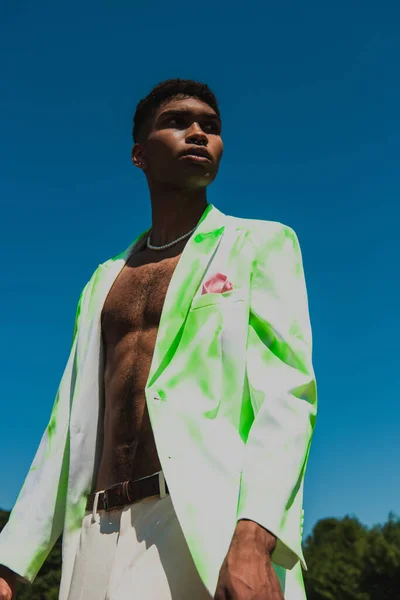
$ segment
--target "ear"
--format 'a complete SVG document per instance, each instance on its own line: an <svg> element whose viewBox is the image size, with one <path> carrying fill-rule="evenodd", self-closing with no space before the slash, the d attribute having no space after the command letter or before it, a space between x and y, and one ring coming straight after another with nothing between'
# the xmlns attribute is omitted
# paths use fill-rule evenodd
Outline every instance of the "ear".
<svg viewBox="0 0 400 600"><path fill-rule="evenodd" d="M144 170L146 166L146 160L144 156L143 147L143 146L137 143L133 145L132 152L132 161L135 166Z"/></svg>

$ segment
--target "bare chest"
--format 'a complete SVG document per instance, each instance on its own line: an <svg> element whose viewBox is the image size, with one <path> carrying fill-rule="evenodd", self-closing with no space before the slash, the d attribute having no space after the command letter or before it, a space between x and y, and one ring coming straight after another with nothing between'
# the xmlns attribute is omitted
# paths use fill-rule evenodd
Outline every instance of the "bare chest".
<svg viewBox="0 0 400 600"><path fill-rule="evenodd" d="M104 366L104 384L105 402L103 451L97 481L97 489L103 489L118 482L149 475L161 470L146 404L144 391L152 360L161 316L167 291L174 271L179 260L179 256L165 258L156 262L149 262L149 254L144 252L130 258L115 281L104 303L101 318L103 345L105 361Z"/></svg>
<svg viewBox="0 0 400 600"><path fill-rule="evenodd" d="M140 254L130 259L114 283L105 301L102 312L102 329L103 339L106 345L111 347L118 343L125 336L137 332L143 335L147 332L158 328L167 291L173 274L179 260L179 255L156 263L146 263L146 256Z"/></svg>

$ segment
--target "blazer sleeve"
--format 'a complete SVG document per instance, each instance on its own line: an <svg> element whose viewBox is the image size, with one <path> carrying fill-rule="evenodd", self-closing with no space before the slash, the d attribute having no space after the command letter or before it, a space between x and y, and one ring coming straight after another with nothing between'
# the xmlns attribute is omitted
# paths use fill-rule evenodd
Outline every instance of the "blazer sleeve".
<svg viewBox="0 0 400 600"><path fill-rule="evenodd" d="M301 548L300 524L303 481L316 419L317 405L317 389L312 363L312 338L305 279L300 246L295 232L289 227L280 224L274 235L265 230L253 263L246 368L251 402L254 415L245 446L237 515L237 520L246 519L255 521L277 537L277 544L271 558L278 565L290 569L300 560L306 570L305 563ZM290 509L297 496L296 508L299 514L288 528L287 520ZM294 531L292 524L299 522Z"/></svg>
<svg viewBox="0 0 400 600"><path fill-rule="evenodd" d="M68 361L61 379L56 395L49 422L42 437L33 461L7 523L0 535L0 564L6 566L17 574L20 581L32 583L62 531L65 514L68 474L69 423L70 409L76 377L76 355L79 321L82 302L88 283L80 295L75 318L72 345Z"/></svg>

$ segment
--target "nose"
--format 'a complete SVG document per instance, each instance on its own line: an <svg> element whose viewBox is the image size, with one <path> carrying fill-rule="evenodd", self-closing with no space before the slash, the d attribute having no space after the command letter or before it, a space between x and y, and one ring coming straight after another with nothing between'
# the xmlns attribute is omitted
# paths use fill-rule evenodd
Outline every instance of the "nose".
<svg viewBox="0 0 400 600"><path fill-rule="evenodd" d="M199 125L199 124L194 122L189 129L186 136L186 143L194 143L198 145L202 145L207 146L208 144L208 138Z"/></svg>

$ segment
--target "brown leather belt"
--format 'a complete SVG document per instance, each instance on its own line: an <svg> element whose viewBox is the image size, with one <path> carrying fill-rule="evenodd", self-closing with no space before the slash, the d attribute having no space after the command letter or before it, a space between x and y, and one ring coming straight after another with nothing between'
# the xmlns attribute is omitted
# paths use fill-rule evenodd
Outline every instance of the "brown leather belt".
<svg viewBox="0 0 400 600"><path fill-rule="evenodd" d="M152 475L136 480L129 480L125 482L114 485L98 494L98 499L97 510L109 510L126 505L131 504L144 498L155 495L160 495L159 472ZM93 508L96 493L92 493L88 497L86 506L86 510L92 510ZM165 480L165 493L169 493L167 483Z"/></svg>

